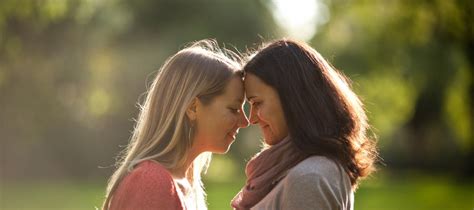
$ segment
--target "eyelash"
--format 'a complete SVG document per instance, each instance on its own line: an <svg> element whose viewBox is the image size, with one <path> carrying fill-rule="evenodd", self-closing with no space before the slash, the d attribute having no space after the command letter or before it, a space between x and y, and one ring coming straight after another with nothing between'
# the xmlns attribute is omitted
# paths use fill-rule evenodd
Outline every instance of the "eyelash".
<svg viewBox="0 0 474 210"><path fill-rule="evenodd" d="M230 109L232 113L240 113L240 109L228 108Z"/></svg>

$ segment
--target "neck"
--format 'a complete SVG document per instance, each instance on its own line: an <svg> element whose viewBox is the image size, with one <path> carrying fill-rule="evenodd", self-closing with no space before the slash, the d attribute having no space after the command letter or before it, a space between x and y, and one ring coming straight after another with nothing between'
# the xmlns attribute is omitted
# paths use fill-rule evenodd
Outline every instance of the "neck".
<svg viewBox="0 0 474 210"><path fill-rule="evenodd" d="M195 159L201 152L197 151L192 147L187 154L185 163L181 166L171 170L171 172L172 176L176 179L180 179L189 178L189 173L192 173L192 171L189 171L191 165Z"/></svg>

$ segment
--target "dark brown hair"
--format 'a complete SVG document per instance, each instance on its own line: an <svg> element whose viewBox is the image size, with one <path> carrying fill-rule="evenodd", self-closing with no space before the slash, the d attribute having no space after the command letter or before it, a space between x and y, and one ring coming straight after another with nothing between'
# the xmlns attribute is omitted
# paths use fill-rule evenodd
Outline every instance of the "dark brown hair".
<svg viewBox="0 0 474 210"><path fill-rule="evenodd" d="M262 47L244 67L244 72L255 75L268 85L274 88L279 95L290 135L295 146L305 155L322 155L330 158L341 164L349 176L354 190L360 178L367 176L374 170L374 163L377 157L375 142L366 134L369 127L363 105L357 96L351 89L347 79L327 62L316 50L304 43L286 39L275 41Z"/></svg>

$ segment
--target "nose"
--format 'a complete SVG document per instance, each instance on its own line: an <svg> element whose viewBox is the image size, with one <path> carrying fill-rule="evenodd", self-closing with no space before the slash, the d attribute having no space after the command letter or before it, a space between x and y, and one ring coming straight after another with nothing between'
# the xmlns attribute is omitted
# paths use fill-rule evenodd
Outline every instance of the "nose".
<svg viewBox="0 0 474 210"><path fill-rule="evenodd" d="M241 116L239 122L239 127L242 128L248 127L249 123L249 121L247 117L243 111L241 111Z"/></svg>
<svg viewBox="0 0 474 210"><path fill-rule="evenodd" d="M256 109L252 106L250 109L250 117L249 122L252 124L257 124L258 122L258 118Z"/></svg>

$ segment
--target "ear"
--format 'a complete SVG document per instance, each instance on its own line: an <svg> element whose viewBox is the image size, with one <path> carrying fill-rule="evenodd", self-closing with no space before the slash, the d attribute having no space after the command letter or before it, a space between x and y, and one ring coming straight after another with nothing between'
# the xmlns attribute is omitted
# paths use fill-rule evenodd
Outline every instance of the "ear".
<svg viewBox="0 0 474 210"><path fill-rule="evenodd" d="M199 101L197 97L195 97L188 106L186 110L186 114L190 121L195 121L197 118L197 112L199 104Z"/></svg>

